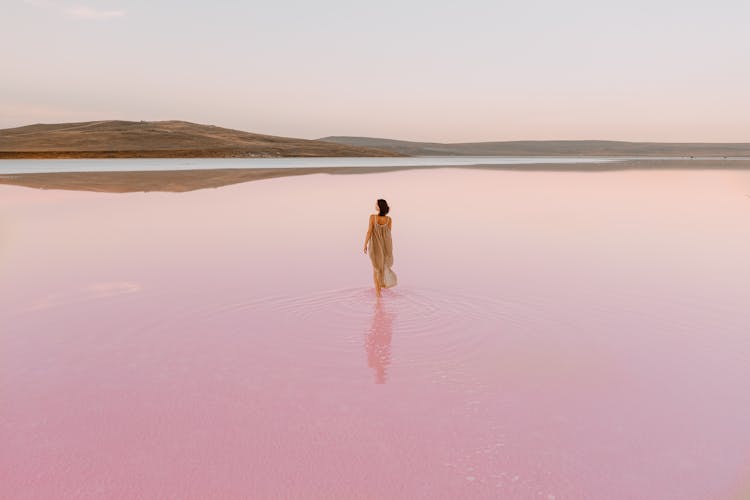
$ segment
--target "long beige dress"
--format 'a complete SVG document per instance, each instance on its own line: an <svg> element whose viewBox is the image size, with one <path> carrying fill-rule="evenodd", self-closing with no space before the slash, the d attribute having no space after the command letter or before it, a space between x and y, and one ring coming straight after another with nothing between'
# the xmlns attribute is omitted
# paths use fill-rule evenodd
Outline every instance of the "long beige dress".
<svg viewBox="0 0 750 500"><path fill-rule="evenodd" d="M375 218L368 248L368 253L372 262L374 271L378 273L380 283L382 287L387 288L397 285L397 277L391 268L393 264L392 242L391 231L387 224L379 224Z"/></svg>

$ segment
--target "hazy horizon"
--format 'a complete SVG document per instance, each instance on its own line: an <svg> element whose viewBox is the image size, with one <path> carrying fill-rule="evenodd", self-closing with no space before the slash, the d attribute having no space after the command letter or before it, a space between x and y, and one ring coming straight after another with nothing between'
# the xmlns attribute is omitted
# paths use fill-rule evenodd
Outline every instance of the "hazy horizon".
<svg viewBox="0 0 750 500"><path fill-rule="evenodd" d="M465 142L531 140L604 140L661 142L750 142L749 104L750 68L744 63L750 46L744 25L750 14L750 4L724 0L707 5L671 1L604 4L578 0L564 4L543 1L508 5L472 0L460 4L416 1L359 5L333 0L310 4L287 1L240 5L222 0L205 6L195 2L102 0L79 3L59 0L12 0L4 2L0 39L8 47L0 89L0 129L32 124L104 120L182 120L266 134L313 139L329 136L361 136L432 142Z"/></svg>

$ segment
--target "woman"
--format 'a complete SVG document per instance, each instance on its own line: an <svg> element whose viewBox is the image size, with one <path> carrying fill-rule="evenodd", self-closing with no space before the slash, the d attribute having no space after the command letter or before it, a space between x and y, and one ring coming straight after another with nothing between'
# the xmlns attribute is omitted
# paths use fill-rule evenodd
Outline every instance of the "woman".
<svg viewBox="0 0 750 500"><path fill-rule="evenodd" d="M388 288L397 285L397 277L391 268L393 264L391 231L392 223L391 217L387 216L390 208L384 199L378 199L376 205L377 214L371 214L369 219L368 228L364 244L364 253L368 253L368 241L369 243L369 253L373 268L373 277L377 296L381 297L381 288Z"/></svg>

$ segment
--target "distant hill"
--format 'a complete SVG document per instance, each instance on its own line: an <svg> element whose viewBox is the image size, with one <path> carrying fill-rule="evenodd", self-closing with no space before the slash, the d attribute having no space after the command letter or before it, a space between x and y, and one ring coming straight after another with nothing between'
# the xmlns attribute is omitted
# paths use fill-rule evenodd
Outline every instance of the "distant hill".
<svg viewBox="0 0 750 500"><path fill-rule="evenodd" d="M439 143L406 141L378 138L338 136L330 136L318 140L349 146L375 148L405 155L440 156L680 156L684 157L695 156L750 156L750 143L660 143L587 140L575 141L516 141L461 143Z"/></svg>
<svg viewBox="0 0 750 500"><path fill-rule="evenodd" d="M0 130L0 158L58 158L157 157L260 157L291 156L295 157L314 156L403 156L399 153L334 143L257 134L230 129L181 121L154 121L150 122L116 121L96 121L89 122L54 124L38 124Z"/></svg>

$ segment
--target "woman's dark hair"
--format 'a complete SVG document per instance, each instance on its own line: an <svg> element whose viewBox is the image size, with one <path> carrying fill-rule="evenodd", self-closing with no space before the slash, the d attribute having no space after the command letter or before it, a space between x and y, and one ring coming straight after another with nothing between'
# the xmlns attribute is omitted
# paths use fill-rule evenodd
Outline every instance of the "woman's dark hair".
<svg viewBox="0 0 750 500"><path fill-rule="evenodd" d="M377 202L379 209L379 216L385 216L389 211L389 207L385 199L378 199Z"/></svg>

